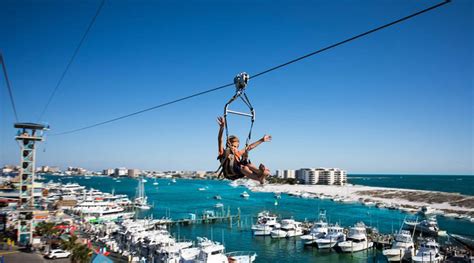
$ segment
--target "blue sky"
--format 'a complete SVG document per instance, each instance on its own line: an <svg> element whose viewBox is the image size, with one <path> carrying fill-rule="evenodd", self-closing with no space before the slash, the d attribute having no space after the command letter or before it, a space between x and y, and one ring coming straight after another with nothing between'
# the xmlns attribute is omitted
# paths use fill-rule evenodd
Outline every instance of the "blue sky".
<svg viewBox="0 0 474 263"><path fill-rule="evenodd" d="M263 162L272 169L293 169L303 167L341 167L352 173L408 173L473 174L473 2L459 0L405 22L250 81L247 93L258 112L253 135L257 139L267 133L273 135L273 141L256 149L251 157L255 163ZM45 115L54 133L77 128L112 118L231 82L235 74L244 71L254 74L268 68L433 5L439 1L263 1L190 1L185 4L172 1L107 1ZM224 104L234 94L233 87L83 132L61 136L47 136L47 141L39 146L38 165L80 166L91 169L124 166L132 168L167 170L212 170L217 168L216 117L222 113ZM7 1L0 2L1 36L0 48L3 52L21 121L36 121L100 2L96 1ZM0 84L1 105L0 164L16 164L19 159L18 147L14 141L13 116L3 77ZM245 138L248 123L243 118L233 118L230 124L231 132Z"/></svg>

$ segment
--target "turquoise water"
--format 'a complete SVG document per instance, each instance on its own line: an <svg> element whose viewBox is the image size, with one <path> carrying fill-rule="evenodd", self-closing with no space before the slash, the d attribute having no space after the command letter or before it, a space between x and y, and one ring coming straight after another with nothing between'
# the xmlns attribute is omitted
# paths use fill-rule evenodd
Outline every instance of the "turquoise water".
<svg viewBox="0 0 474 263"><path fill-rule="evenodd" d="M428 190L447 192L458 193L469 195L474 195L474 176L450 175L375 175L353 174L348 176L349 183L361 185L372 186L388 187L409 189Z"/></svg>
<svg viewBox="0 0 474 263"><path fill-rule="evenodd" d="M205 210L212 210L217 202L222 202L225 206L225 212L229 206L233 215L238 213L236 208L240 208L242 219L242 229L234 223L231 228L228 223L174 227L170 230L177 237L191 239L200 236L205 236L224 243L228 251L238 251L247 250L256 251L258 255L258 262L373 262L372 253L360 252L352 255L336 253L331 251L319 251L313 248L305 248L299 239L272 240L268 237L254 237L250 231L250 227L257 213L263 210L270 210L284 218L292 217L298 220L315 220L319 209L326 209L330 222L338 222L345 226L350 226L359 221L378 228L382 233L389 233L398 228L406 215L398 211L365 207L358 204L346 204L336 203L328 200L310 199L302 199L285 195L279 201L278 207L274 205L274 198L272 193L257 193L249 192L250 197L247 201L239 197L240 193L247 189L241 187L231 188L226 181L192 180L178 179L176 184L170 184L170 180L160 178L158 187L152 185L153 180L148 179L145 189L150 202L154 204L154 208L140 216L146 216L152 214L156 219L168 215L175 219L187 217L189 213L201 214ZM103 177L93 178L89 180L79 177L69 179L61 178L62 183L75 182L83 185L110 192L114 189L116 194L126 194L133 198L138 180L124 178L118 183L109 178ZM474 224L464 221L447 219L439 217L439 224L441 228L452 233L474 236ZM384 262L379 253L375 253L376 261ZM212 198L218 194L223 198L218 201ZM197 191L201 187L206 187L207 191ZM48 177L57 180L59 177Z"/></svg>

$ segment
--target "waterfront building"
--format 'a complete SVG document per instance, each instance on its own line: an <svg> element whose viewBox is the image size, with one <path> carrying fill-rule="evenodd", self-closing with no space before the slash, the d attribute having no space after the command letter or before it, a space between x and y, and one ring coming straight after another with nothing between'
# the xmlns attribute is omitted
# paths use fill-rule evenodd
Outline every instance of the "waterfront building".
<svg viewBox="0 0 474 263"><path fill-rule="evenodd" d="M124 176L128 175L128 171L127 168L126 168L120 167L122 168L115 168L115 170L114 175L117 176Z"/></svg>
<svg viewBox="0 0 474 263"><path fill-rule="evenodd" d="M109 169L104 169L102 172L103 175L105 175L109 176L114 175L115 172L114 169L108 168Z"/></svg>
<svg viewBox="0 0 474 263"><path fill-rule="evenodd" d="M140 174L140 170L136 169L128 169L128 177L134 178L139 176Z"/></svg>
<svg viewBox="0 0 474 263"><path fill-rule="evenodd" d="M337 168L302 168L296 172L296 178L300 183L309 184L316 185L314 184L329 185L345 185L347 182L347 171Z"/></svg>
<svg viewBox="0 0 474 263"><path fill-rule="evenodd" d="M79 167L68 167L65 173L69 175L83 175L87 173L87 170L83 168Z"/></svg>
<svg viewBox="0 0 474 263"><path fill-rule="evenodd" d="M288 179L292 179L296 178L296 175L295 170L276 170L275 175L277 178Z"/></svg>

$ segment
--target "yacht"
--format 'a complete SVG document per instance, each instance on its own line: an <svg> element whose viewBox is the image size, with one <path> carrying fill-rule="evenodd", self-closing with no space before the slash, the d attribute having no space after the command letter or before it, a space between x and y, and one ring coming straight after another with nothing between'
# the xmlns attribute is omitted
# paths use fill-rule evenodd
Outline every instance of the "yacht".
<svg viewBox="0 0 474 263"><path fill-rule="evenodd" d="M225 247L219 243L209 240L206 238L198 238L198 247L185 248L180 251L180 258L179 262L184 262L182 263L188 262L212 263L216 262L217 263L227 263L229 262L227 257L224 253Z"/></svg>
<svg viewBox="0 0 474 263"><path fill-rule="evenodd" d="M245 199L248 199L250 195L245 191L241 193L240 196Z"/></svg>
<svg viewBox="0 0 474 263"><path fill-rule="evenodd" d="M280 229L275 229L270 232L271 237L274 238L279 238L290 237L299 236L303 235L302 223L296 221L292 219L285 219L281 221L281 225Z"/></svg>
<svg viewBox="0 0 474 263"><path fill-rule="evenodd" d="M427 217L426 217L420 221L416 218L414 219L410 219L408 218L404 220L404 228L408 230L421 232L421 233L432 236L437 236L440 230L438 225L437 220L435 215L431 215Z"/></svg>
<svg viewBox="0 0 474 263"><path fill-rule="evenodd" d="M318 221L314 223L310 230L310 232L306 235L300 236L303 241L305 245L313 245L317 239L322 237L328 233L328 224L326 220L326 212L325 210L321 210L319 215L319 219Z"/></svg>
<svg viewBox="0 0 474 263"><path fill-rule="evenodd" d="M358 223L354 226L350 228L349 233L347 237L347 241L341 242L338 245L342 252L355 252L365 250L372 247L373 246L373 242L368 240L367 238L366 231L366 227L364 223L360 222L361 223Z"/></svg>
<svg viewBox="0 0 474 263"><path fill-rule="evenodd" d="M341 227L337 224L333 225L335 226L329 226L328 228L328 232L324 237L316 239L315 242L316 243L318 248L320 249L327 248L331 248L333 247L340 242L341 242L345 241L346 237L344 233L343 232L343 228Z"/></svg>
<svg viewBox="0 0 474 263"><path fill-rule="evenodd" d="M390 249L383 250L383 254L389 262L400 262L403 260L411 260L414 252L414 244L412 236L410 232L406 230L400 230L400 232L394 236L394 240Z"/></svg>
<svg viewBox="0 0 474 263"><path fill-rule="evenodd" d="M270 235L272 230L280 228L280 224L277 221L277 216L271 214L267 211L263 211L258 214L257 223L254 225L252 225L252 230L255 236L265 236Z"/></svg>
<svg viewBox="0 0 474 263"><path fill-rule="evenodd" d="M412 257L412 262L419 263L436 263L443 262L443 258L439 252L439 245L433 240L427 240L421 244L420 248L414 257Z"/></svg>
<svg viewBox="0 0 474 263"><path fill-rule="evenodd" d="M143 180L139 180L138 186L137 189L137 196L134 200L134 206L139 209L143 210L147 210L151 209L151 207L147 202L147 197L145 193Z"/></svg>
<svg viewBox="0 0 474 263"><path fill-rule="evenodd" d="M238 252L231 252L226 254L227 257L230 263L249 263L254 262L257 256L258 255L254 252L240 251L236 251Z"/></svg>

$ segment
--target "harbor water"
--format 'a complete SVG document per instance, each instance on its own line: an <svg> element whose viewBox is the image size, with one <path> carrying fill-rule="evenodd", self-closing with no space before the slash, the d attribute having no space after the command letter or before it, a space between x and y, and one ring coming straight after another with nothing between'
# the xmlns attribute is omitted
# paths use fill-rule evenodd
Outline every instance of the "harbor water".
<svg viewBox="0 0 474 263"><path fill-rule="evenodd" d="M321 250L311 247L304 247L299 238L282 239L276 240L269 237L257 237L253 236L250 228L258 212L268 210L282 218L293 218L300 221L314 221L318 216L319 209L325 209L330 223L338 223L344 226L351 226L362 220L366 225L376 227L382 233L392 233L398 230L406 214L396 210L380 209L355 203L351 204L336 203L328 199L304 199L283 194L277 205L273 194L251 192L243 187L231 187L228 181L177 179L175 184L169 179L157 179L158 185L153 185L154 179L148 179L145 188L149 203L154 205L152 209L138 215L140 217L151 216L155 218L170 217L174 219L190 218L190 213L200 215L206 210L213 210L217 213L226 213L229 208L232 215L240 212L241 218L240 225L236 222L224 222L213 224L198 224L186 226L173 226L169 231L177 238L195 239L197 237L206 237L225 244L227 251L255 251L258 255L257 262L385 262L381 253L373 250L351 254L343 254L328 250ZM108 177L93 177L89 179L82 177L70 177L46 176L47 180L59 181L63 183L74 182L106 192L115 192L115 194L126 194L132 198L136 195L137 179L123 178L118 182ZM454 234L474 236L474 224L467 221L437 217L440 228ZM240 198L240 194L247 190L251 197L247 199ZM224 208L215 208L216 203L222 203ZM223 198L219 200L213 199L217 194ZM361 181L371 181L375 179Z"/></svg>

